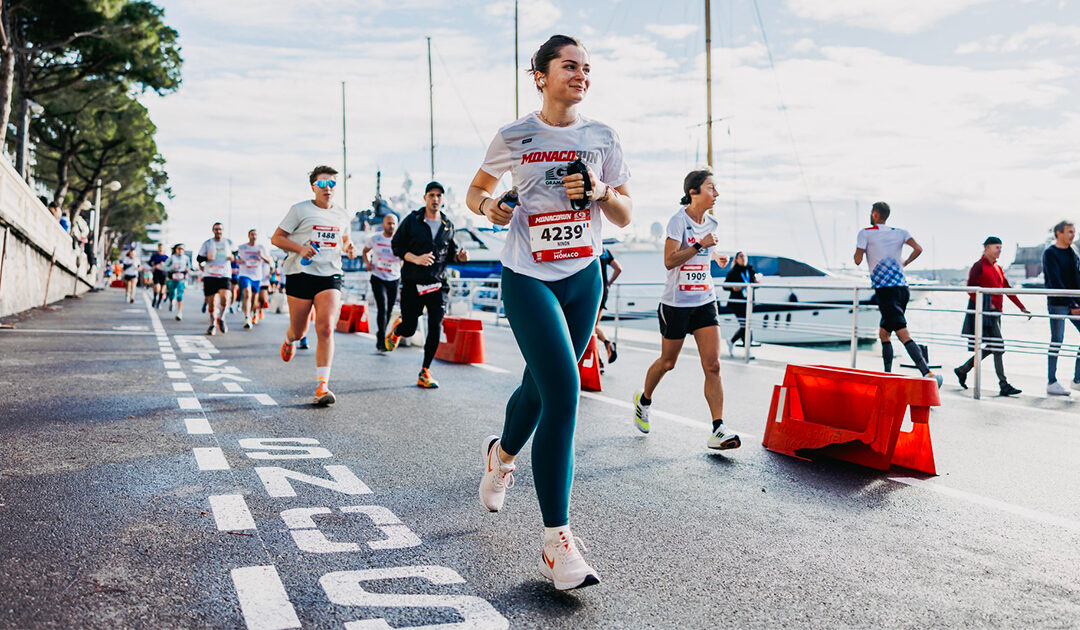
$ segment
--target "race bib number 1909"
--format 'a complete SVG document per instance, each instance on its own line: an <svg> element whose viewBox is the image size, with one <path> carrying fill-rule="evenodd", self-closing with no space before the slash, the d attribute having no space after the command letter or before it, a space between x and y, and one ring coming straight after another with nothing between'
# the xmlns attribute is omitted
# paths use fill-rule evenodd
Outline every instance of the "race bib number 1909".
<svg viewBox="0 0 1080 630"><path fill-rule="evenodd" d="M535 262L545 262L589 257L593 255L592 236L590 230L590 210L578 211L568 210L559 212L538 214L529 216L529 231L532 254Z"/></svg>
<svg viewBox="0 0 1080 630"><path fill-rule="evenodd" d="M678 291L691 292L699 292L708 291L711 287L711 280L709 266L708 264L684 264L679 268L678 287Z"/></svg>

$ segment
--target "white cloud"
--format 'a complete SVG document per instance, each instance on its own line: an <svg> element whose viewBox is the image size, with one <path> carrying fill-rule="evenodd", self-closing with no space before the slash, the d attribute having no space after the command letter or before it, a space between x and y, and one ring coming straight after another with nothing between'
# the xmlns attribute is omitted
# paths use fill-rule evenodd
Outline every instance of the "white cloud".
<svg viewBox="0 0 1080 630"><path fill-rule="evenodd" d="M1035 50L1056 44L1067 47L1074 51L1076 46L1080 45L1080 26L1049 23L1033 24L1021 32L1007 37L999 34L959 45L956 49L957 54L998 53L1011 53Z"/></svg>
<svg viewBox="0 0 1080 630"><path fill-rule="evenodd" d="M903 34L911 34L927 30L938 22L973 6L984 3L989 0L907 0L898 2L894 0L787 0L786 8L798 17L831 23L836 23Z"/></svg>
<svg viewBox="0 0 1080 630"><path fill-rule="evenodd" d="M348 81L349 206L364 208L374 194L374 169L382 167L384 193L397 192L406 171L420 187L428 176L428 107L425 33L434 37L436 175L461 198L497 128L513 118L513 76L525 76L512 66L511 36L492 37L490 24L506 20L477 11L482 23L472 30L388 24L315 48L269 36L262 43L185 30L185 83L176 95L147 98L177 198L169 203L171 239L201 241L213 220L228 218L228 177L233 178L233 232L255 225L267 236L290 204L309 194L304 174L316 163L341 164L340 80ZM897 224L912 230L925 246L933 234L941 235L937 264L963 264L985 236L971 229L992 229L1008 241L1035 242L1072 205L1080 155L1080 115L1075 113L1077 66L1054 56L1001 67L928 64L851 45L818 46L801 41L777 60L777 71L809 186L830 252L848 259L851 239L868 203L883 198L895 207ZM783 114L777 108L776 83L760 41L745 46L713 48L715 148L725 246L761 250L782 248L813 263L821 258ZM636 227L644 229L674 212L684 173L705 161L704 54L686 64L669 41L643 33L590 37L594 85L581 113L609 123L619 132L632 170ZM522 36L523 59L551 33L551 29ZM537 108L537 96L522 79L521 112ZM319 22L317 12L300 16L293 30L308 32Z"/></svg>
<svg viewBox="0 0 1080 630"><path fill-rule="evenodd" d="M648 24L644 27L647 31L655 34L665 39L674 40L681 40L694 35L701 31L702 27L696 24Z"/></svg>

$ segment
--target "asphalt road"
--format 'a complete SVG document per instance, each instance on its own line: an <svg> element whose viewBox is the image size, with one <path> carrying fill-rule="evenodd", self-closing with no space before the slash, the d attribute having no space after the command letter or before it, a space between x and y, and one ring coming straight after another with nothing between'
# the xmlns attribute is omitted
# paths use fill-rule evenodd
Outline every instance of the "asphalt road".
<svg viewBox="0 0 1080 630"><path fill-rule="evenodd" d="M333 628L407 627L461 622L463 627L565 628L766 627L1080 627L1080 422L1075 413L1004 401L972 401L948 387L930 421L940 477L896 469L884 473L830 461L807 462L768 452L760 446L772 386L782 379L782 363L723 361L728 425L744 434L743 448L721 454L707 451L708 421L697 357L690 346L654 396L653 434L642 436L632 426L629 402L658 346L624 342L598 393L583 396L576 440L577 470L570 519L602 584L566 594L555 591L535 570L542 531L526 449L503 513L487 513L476 498L482 436L500 432L504 405L524 366L507 328L486 326L487 367L435 363L439 391L414 387L421 351L412 347L377 356L370 336L336 334L337 358L331 382L339 403L327 409L312 409L314 351L302 351L287 365L276 356L287 316L272 315L250 332L232 315L230 333L208 338L192 290L184 322L108 291L4 320L17 327L0 333L0 628Z"/></svg>

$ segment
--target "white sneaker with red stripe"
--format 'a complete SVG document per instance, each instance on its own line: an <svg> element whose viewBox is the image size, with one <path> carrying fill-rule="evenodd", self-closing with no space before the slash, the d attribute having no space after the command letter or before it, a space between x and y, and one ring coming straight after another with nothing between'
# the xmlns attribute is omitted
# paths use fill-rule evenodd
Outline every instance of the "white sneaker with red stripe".
<svg viewBox="0 0 1080 630"><path fill-rule="evenodd" d="M585 562L577 547L579 545L584 548L583 542L572 534L568 526L564 526L553 532L546 532L542 552L542 558L539 564L540 573L553 582L557 590L568 590L598 584L599 580L597 572Z"/></svg>
<svg viewBox="0 0 1080 630"><path fill-rule="evenodd" d="M498 455L500 439L498 435L490 435L483 440L482 447L482 452L484 463L484 471L479 488L479 496L484 507L493 512L501 511L505 498L506 490L514 486L513 471L516 465L503 463Z"/></svg>

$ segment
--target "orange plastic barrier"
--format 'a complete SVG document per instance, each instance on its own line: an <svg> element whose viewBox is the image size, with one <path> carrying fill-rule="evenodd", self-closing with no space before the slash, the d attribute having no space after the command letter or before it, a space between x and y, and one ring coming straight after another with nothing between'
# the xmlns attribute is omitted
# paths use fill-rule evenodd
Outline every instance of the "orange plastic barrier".
<svg viewBox="0 0 1080 630"><path fill-rule="evenodd" d="M351 327L352 313L355 305L343 304L341 308L335 329L337 332L352 333Z"/></svg>
<svg viewBox="0 0 1080 630"><path fill-rule="evenodd" d="M600 371L596 337L593 335L590 340L585 352L578 364L581 386L582 390L595 391L601 391Z"/></svg>
<svg viewBox="0 0 1080 630"><path fill-rule="evenodd" d="M366 304L343 304L341 309L335 329L338 332L350 333L357 332L369 332L368 315L368 309Z"/></svg>
<svg viewBox="0 0 1080 630"><path fill-rule="evenodd" d="M908 377L891 374L825 366L788 365L782 385L775 386L763 441L768 450L804 459L825 456L883 470L895 465L934 475L936 470L928 425L930 406L940 406L938 389L933 379ZM913 427L911 432L900 431L908 407Z"/></svg>
<svg viewBox="0 0 1080 630"><path fill-rule="evenodd" d="M458 317L443 317L443 334L435 356L440 360L457 363L486 363L486 356L484 346L482 320Z"/></svg>

